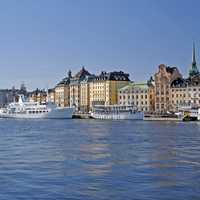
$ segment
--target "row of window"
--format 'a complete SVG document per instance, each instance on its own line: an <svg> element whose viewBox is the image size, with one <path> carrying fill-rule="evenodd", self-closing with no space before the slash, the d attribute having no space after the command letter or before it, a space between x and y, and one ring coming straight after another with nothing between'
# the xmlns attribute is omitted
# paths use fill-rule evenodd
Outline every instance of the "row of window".
<svg viewBox="0 0 200 200"><path fill-rule="evenodd" d="M126 102L124 101L120 101L119 104L124 105L128 105L126 104L131 105L148 105L148 102L146 101L139 101L141 102L135 101L137 102L131 101Z"/></svg>
<svg viewBox="0 0 200 200"><path fill-rule="evenodd" d="M182 100L175 100L177 101L172 100L172 104L176 103L177 104L190 104L191 102L189 99L188 101ZM200 100L194 100L192 101L194 104L198 104L196 103L200 104Z"/></svg>
<svg viewBox="0 0 200 200"><path fill-rule="evenodd" d="M175 94L177 95L172 94L172 99L174 97L178 97L176 98L181 97L186 97L186 94ZM200 94L193 94L193 96L192 94L193 98L200 97ZM191 97L191 94L188 94L188 97Z"/></svg>
<svg viewBox="0 0 200 200"><path fill-rule="evenodd" d="M200 91L200 88L195 88L191 89L193 88L188 88L188 91ZM179 91L186 91L186 88L182 89L172 89L172 92Z"/></svg>
<svg viewBox="0 0 200 200"><path fill-rule="evenodd" d="M30 111L27 113L32 114L45 113L49 112L47 111L49 110L41 110L39 111Z"/></svg>
<svg viewBox="0 0 200 200"><path fill-rule="evenodd" d="M123 91L119 91L120 94L122 94L125 93L123 94L130 93L148 93L148 90L125 90Z"/></svg>
<svg viewBox="0 0 200 200"><path fill-rule="evenodd" d="M142 95L138 96L140 95L133 96L135 95L130 96L129 94L128 96L122 95L124 96L120 95L119 98L120 99L127 99L125 98L130 99L132 98L133 100L134 98L138 99L140 97L142 100L143 98L146 99L149 97L146 95Z"/></svg>

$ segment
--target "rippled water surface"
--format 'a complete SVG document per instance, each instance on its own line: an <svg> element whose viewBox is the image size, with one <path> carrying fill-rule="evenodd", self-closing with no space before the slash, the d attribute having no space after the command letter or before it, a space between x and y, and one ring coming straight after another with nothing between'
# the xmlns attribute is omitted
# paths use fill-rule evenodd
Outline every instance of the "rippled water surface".
<svg viewBox="0 0 200 200"><path fill-rule="evenodd" d="M155 200L159 199L174 200L185 199L190 200L200 199L200 123L151 122L135 121L112 121L78 120L36 120L32 121L26 120L0 120L0 200L12 200L16 199L23 200L46 200L61 200L68 199L99 200L114 199L119 200L133 199L143 200L148 199Z"/></svg>

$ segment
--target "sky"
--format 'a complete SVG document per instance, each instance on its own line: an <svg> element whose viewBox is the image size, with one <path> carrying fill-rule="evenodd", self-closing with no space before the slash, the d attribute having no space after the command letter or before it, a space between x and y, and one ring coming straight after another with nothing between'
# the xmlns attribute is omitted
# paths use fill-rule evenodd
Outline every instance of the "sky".
<svg viewBox="0 0 200 200"><path fill-rule="evenodd" d="M0 6L0 88L11 88L12 86L19 87L23 81L29 89L53 87L65 76L70 68L74 75L83 66L92 73L98 74L103 70L107 71L122 70L130 75L131 79L136 82L144 82L157 71L158 65L162 63L170 66L174 66L178 67L182 74L186 76L191 65L192 53L192 43L195 42L196 46L197 63L200 63L200 28L199 24L200 14L199 10L200 4L200 0L107 0L1 0Z"/></svg>

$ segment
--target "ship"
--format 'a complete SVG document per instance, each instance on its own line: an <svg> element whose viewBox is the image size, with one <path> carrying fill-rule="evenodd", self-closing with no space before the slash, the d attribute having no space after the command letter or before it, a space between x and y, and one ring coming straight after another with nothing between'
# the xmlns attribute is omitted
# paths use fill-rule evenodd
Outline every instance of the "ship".
<svg viewBox="0 0 200 200"><path fill-rule="evenodd" d="M0 109L0 118L13 118L32 119L37 119L39 118L44 119L42 118L51 119L68 119L72 118L73 112L74 114L75 108L73 107L59 107L54 104L50 102L40 104L37 102L32 102L26 101L24 95L18 95L18 100L16 103L15 101L9 104L6 108Z"/></svg>
<svg viewBox="0 0 200 200"><path fill-rule="evenodd" d="M91 118L95 119L112 120L143 120L144 114L144 112L138 110L137 107L133 106L119 105L94 105L91 114Z"/></svg>

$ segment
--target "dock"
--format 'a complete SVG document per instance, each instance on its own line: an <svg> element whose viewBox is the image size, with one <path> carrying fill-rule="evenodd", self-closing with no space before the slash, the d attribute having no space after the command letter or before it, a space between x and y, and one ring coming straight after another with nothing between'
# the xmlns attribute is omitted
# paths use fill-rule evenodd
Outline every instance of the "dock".
<svg viewBox="0 0 200 200"><path fill-rule="evenodd" d="M86 113L77 113L73 114L72 118L75 119L90 119L91 118L90 114Z"/></svg>

